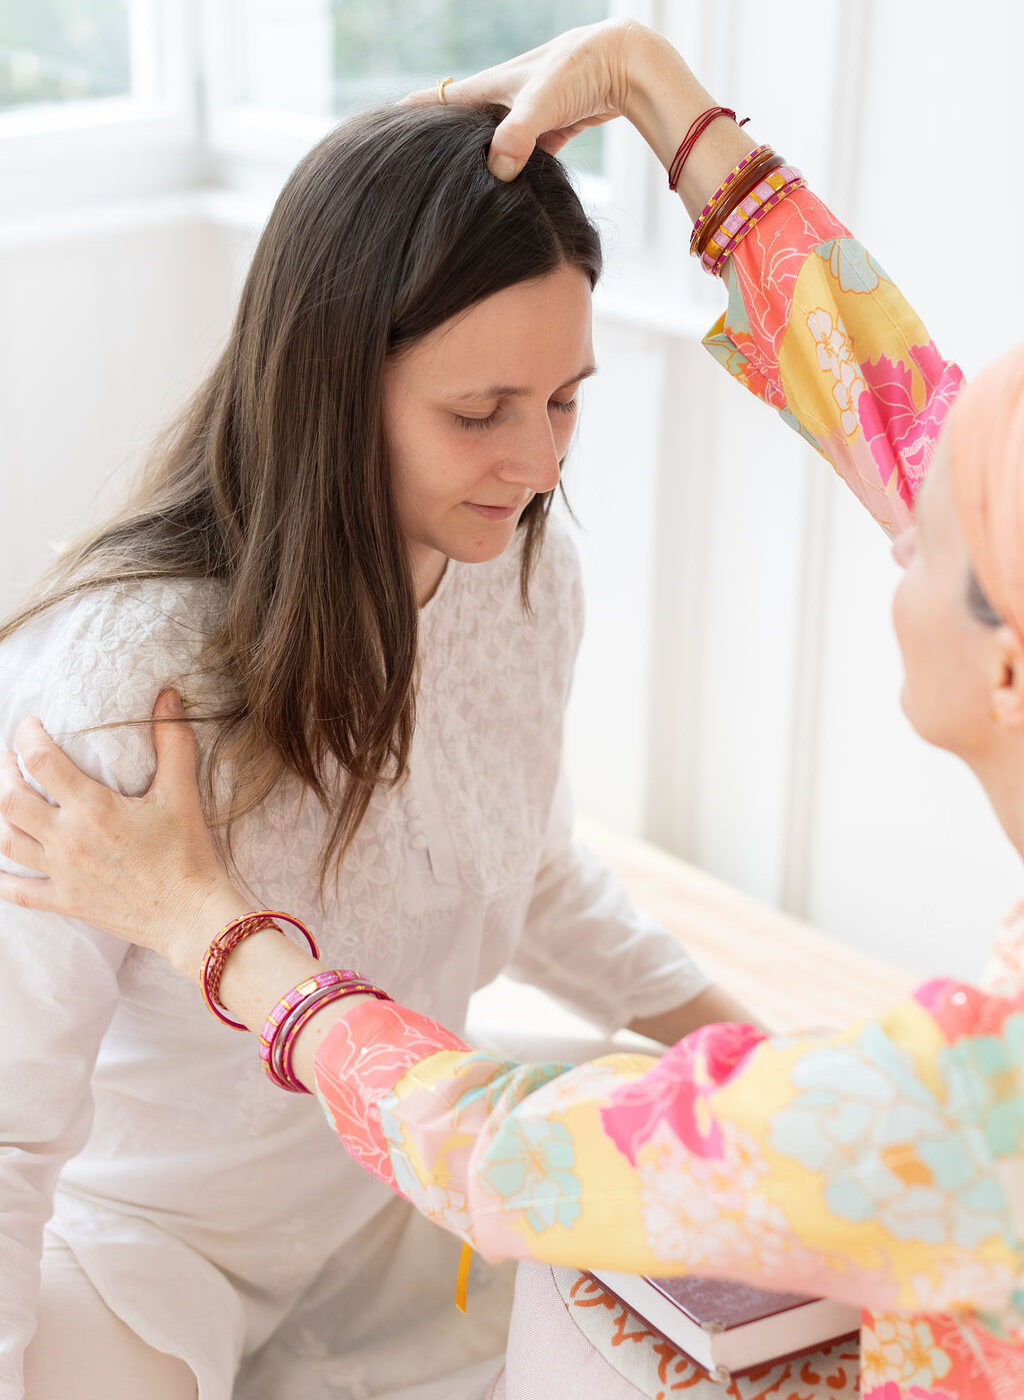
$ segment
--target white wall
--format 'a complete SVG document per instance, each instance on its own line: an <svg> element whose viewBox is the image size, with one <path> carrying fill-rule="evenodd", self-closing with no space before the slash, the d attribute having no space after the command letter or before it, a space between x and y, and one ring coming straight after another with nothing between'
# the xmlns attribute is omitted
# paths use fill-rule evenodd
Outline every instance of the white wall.
<svg viewBox="0 0 1024 1400"><path fill-rule="evenodd" d="M576 786L582 804L609 820L621 820L764 898L777 902L853 942L918 969L976 974L997 919L1021 889L1019 864L967 770L918 741L897 707L900 670L887 612L895 574L883 536L815 456L701 358L689 329L679 339L658 332L602 386L601 417L589 406L578 470L602 502L601 531L584 545L593 606L616 589L606 570L620 532L647 531L645 560L632 558L613 612L607 606L584 647L577 700ZM972 372L1022 335L1024 285L1011 252L976 243L989 191L999 190L1008 231L1024 213L1024 192L1005 176L1012 163L1024 11L992 0L969 7L931 0L853 0L822 6L814 0L717 0L713 6L669 3L671 33L718 96L753 116L751 131L788 154L883 262L921 312L940 347ZM631 421L647 413L652 383L660 404L638 430L645 452L653 436L662 445L654 505L646 471L606 457L607 418ZM662 247L684 263L684 230L655 173ZM651 636L647 673L629 682L617 663ZM606 782L594 738L600 733L610 761ZM647 763L625 761L641 743ZM635 730L645 713L651 721L644 739Z"/></svg>
<svg viewBox="0 0 1024 1400"><path fill-rule="evenodd" d="M142 458L148 440L188 394L225 334L232 306L223 239L189 197L100 210L71 219L57 217L7 224L0 232L0 380L0 462L2 466L0 605L8 608L52 556L51 543L68 539L116 501L128 469Z"/></svg>
<svg viewBox="0 0 1024 1400"><path fill-rule="evenodd" d="M922 969L974 973L996 916L1018 890L1018 866L967 773L917 741L898 711L899 670L887 617L893 570L883 537L815 457L787 429L723 376L697 342L718 307L719 290L686 264L684 220L646 156L623 134L613 153L655 212L654 253L638 278L638 211L616 220L596 329L601 378L588 388L568 482L581 522L590 619L573 702L570 759L580 805L630 831L645 834L851 941ZM1019 226L1021 191L1006 174L1014 153L1015 54L1024 38L1024 12L987 0L966 10L952 0L843 0L825 7L810 0L720 0L700 5L667 0L672 32L717 94L753 115L752 131L793 158L901 282L944 350L973 370L1020 335L1024 290L1013 260L989 243L983 280L970 229L975 196L998 189L1008 230ZM47 558L47 541L65 536L111 502L124 470L209 363L224 333L258 220L198 195L0 228L0 606L8 606Z"/></svg>

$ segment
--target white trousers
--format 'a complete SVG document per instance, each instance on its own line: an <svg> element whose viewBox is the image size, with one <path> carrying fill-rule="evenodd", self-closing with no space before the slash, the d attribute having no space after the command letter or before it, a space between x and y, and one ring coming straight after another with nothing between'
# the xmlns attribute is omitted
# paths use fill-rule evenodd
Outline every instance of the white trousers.
<svg viewBox="0 0 1024 1400"><path fill-rule="evenodd" d="M26 1400L144 1400L195 1400L198 1385L191 1369L183 1360L154 1350L109 1309L66 1244L48 1233L43 1252L37 1331L25 1357Z"/></svg>

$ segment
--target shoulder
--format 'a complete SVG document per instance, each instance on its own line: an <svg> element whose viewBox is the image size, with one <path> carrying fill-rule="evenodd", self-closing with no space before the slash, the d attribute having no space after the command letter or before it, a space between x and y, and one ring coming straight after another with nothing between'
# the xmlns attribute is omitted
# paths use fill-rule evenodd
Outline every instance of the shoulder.
<svg viewBox="0 0 1024 1400"><path fill-rule="evenodd" d="M0 645L0 736L9 747L15 727L26 714L36 714L73 757L95 775L131 788L151 766L152 747L146 722L160 689L173 684L192 700L204 689L200 662L203 648L222 605L222 586L206 581L138 581L82 591L38 616Z"/></svg>

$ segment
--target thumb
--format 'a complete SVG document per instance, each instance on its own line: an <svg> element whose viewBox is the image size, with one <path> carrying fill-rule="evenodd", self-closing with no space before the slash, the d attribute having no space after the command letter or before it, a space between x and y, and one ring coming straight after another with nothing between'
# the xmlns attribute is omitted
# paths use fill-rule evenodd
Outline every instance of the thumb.
<svg viewBox="0 0 1024 1400"><path fill-rule="evenodd" d="M492 174L501 181L508 182L516 178L523 169L535 147L538 135L544 130L525 108L515 106L496 128L490 144L488 156L488 166Z"/></svg>
<svg viewBox="0 0 1024 1400"><path fill-rule="evenodd" d="M154 710L154 742L157 766L150 792L159 794L174 807L200 805L195 768L195 739L191 724L187 722L181 697L176 691L169 689L159 694Z"/></svg>

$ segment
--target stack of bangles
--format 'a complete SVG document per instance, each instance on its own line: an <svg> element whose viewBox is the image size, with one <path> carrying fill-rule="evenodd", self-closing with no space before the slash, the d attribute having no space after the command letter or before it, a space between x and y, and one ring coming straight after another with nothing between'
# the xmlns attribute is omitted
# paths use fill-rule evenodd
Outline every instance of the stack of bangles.
<svg viewBox="0 0 1024 1400"><path fill-rule="evenodd" d="M690 243L690 253L700 258L703 268L713 275L719 276L728 260L761 218L789 195L806 184L802 176L768 145L760 145L749 152L725 179L702 210L695 223ZM669 167L669 188L675 190L685 163L698 139L717 117L736 118L732 109L716 107L701 114L690 127Z"/></svg>
<svg viewBox="0 0 1024 1400"><path fill-rule="evenodd" d="M310 1019L329 1004L351 995L369 995L381 1000L393 1000L387 993L353 970L332 969L309 977L287 992L269 1013L259 1037L259 1056L268 1077L275 1085L291 1092L309 1092L294 1074L292 1063L296 1041ZM200 976L200 988L205 1002L213 1014L226 1025L244 1031L248 1028L229 1017L220 1005L218 997L225 964L230 953L249 936L266 929L282 932L281 923L289 924L302 934L314 958L319 959L319 949L313 936L301 921L280 911L263 910L246 915L230 923L212 941L203 960Z"/></svg>

